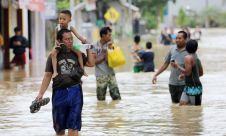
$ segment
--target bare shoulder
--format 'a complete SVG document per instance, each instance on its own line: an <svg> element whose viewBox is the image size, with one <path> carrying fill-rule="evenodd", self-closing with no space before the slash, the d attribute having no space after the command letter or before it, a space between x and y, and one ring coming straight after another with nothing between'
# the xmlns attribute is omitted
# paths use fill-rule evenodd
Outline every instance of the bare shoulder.
<svg viewBox="0 0 226 136"><path fill-rule="evenodd" d="M79 34L76 29L75 27L71 26L70 25L70 29L75 36L78 37L79 35Z"/></svg>
<svg viewBox="0 0 226 136"><path fill-rule="evenodd" d="M194 61L194 57L191 55L186 55L185 58L185 63L193 63Z"/></svg>
<svg viewBox="0 0 226 136"><path fill-rule="evenodd" d="M185 58L186 60L190 60L194 59L192 55L186 55Z"/></svg>
<svg viewBox="0 0 226 136"><path fill-rule="evenodd" d="M133 50L137 50L138 49L136 45L134 43L131 48Z"/></svg>

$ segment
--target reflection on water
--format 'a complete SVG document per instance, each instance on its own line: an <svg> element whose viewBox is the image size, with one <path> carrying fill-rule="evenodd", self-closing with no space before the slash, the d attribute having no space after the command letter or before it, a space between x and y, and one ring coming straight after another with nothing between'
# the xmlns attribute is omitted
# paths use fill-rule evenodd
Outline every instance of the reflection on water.
<svg viewBox="0 0 226 136"><path fill-rule="evenodd" d="M174 123L174 127L172 131L175 136L188 135L201 135L203 130L203 124L202 120L203 120L202 114L203 110L203 107L190 106L190 107L183 106L179 107L175 106L171 106L172 122L173 125Z"/></svg>
<svg viewBox="0 0 226 136"><path fill-rule="evenodd" d="M84 83L83 88L84 93L83 120L83 126L80 135L83 136L133 136L138 135L142 136L157 135L177 136L186 135L226 135L226 131L224 128L226 125L226 101L225 97L226 81L225 63L226 57L224 52L226 52L226 47L223 49L208 49L206 45L204 48L200 45L199 55L203 63L205 74L201 79L204 88L203 99L203 105L199 107L191 106L180 107L177 105L172 104L168 90L168 82L169 72L162 73L158 78L158 84L152 86L151 79L154 73L142 73L136 74L129 72L118 73L116 75L122 97L122 101L112 101L108 92L106 101L102 102L97 102L95 89L96 85L95 81L95 77L91 74L83 79ZM0 71L0 136L51 136L55 135L52 127L51 104L44 106L37 114L30 114L29 109L31 102L36 95L41 83L44 68L33 64L33 67L28 71L19 70L5 71ZM45 97L51 97L51 85L46 92ZM168 48L159 47L159 50L156 50L156 54L163 51L166 52ZM206 40L199 44L208 44ZM219 57L213 60L213 55ZM158 58L160 61L164 58Z"/></svg>
<svg viewBox="0 0 226 136"><path fill-rule="evenodd" d="M192 107L187 106L181 107L171 104L171 102L167 86L167 78L169 73L166 72L158 79L163 81L156 85L150 85L150 77L153 73L148 74L118 73L117 77L122 96L123 96L121 101L112 101L108 93L107 96L107 100L103 102L96 101L94 76L90 74L88 78L84 79L84 90L83 125L82 131L80 132L81 136L88 136L92 135L97 136L116 136L121 135L125 136L142 135L170 135L174 136L185 135L212 135L217 134L222 135L226 134L223 128L226 124L225 113L224 107L226 106L225 93L223 90L225 90L226 86L223 86L224 89L217 91L219 94L214 96L212 90L217 87L213 84L208 84L204 79L204 87L206 85L203 102L203 106L199 107L192 106ZM21 90L15 84L9 88L0 88L0 123L0 135L15 135L44 136L55 135L52 127L51 108L51 104L44 106L37 114L30 114L28 108L31 102L36 95L38 87L41 83L41 79L26 80L21 82L17 82L20 86ZM51 97L51 90L49 88L45 96ZM221 85L224 83L219 83L216 85ZM127 80L129 84L125 84Z"/></svg>

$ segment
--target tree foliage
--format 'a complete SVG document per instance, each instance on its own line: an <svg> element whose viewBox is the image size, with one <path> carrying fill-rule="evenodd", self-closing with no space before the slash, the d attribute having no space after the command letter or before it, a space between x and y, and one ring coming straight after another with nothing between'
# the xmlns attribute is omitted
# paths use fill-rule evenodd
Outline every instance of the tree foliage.
<svg viewBox="0 0 226 136"><path fill-rule="evenodd" d="M184 27L188 25L188 21L189 21L187 16L186 15L185 11L182 9L184 8L180 8L177 19L177 23L180 27Z"/></svg>
<svg viewBox="0 0 226 136"><path fill-rule="evenodd" d="M200 24L205 24L206 18L208 22L208 23L210 26L211 27L220 27L218 26L225 27L226 25L226 12L225 12L221 9L214 7L209 7L205 9L201 12L200 17L200 21L198 21L202 23Z"/></svg>
<svg viewBox="0 0 226 136"><path fill-rule="evenodd" d="M199 13L193 12L195 13L186 15L184 9L181 8L179 11L177 18L177 25L181 27L187 26L191 27L195 27L197 25L205 27L206 23L208 24L207 27L225 27L226 25L226 11L225 13L222 9L214 7L207 7Z"/></svg>
<svg viewBox="0 0 226 136"><path fill-rule="evenodd" d="M167 6L168 1L171 1L169 0L132 0L132 4L133 4L140 8L141 14L142 12L142 17L144 17L146 21L148 29L149 28L156 28L160 22L159 18L162 18L163 14L163 11L166 6ZM171 0L174 2L177 0Z"/></svg>
<svg viewBox="0 0 226 136"><path fill-rule="evenodd" d="M56 3L57 1L56 5L57 3L57 9L60 10L65 9L69 9L70 7L70 0L57 0Z"/></svg>
<svg viewBox="0 0 226 136"><path fill-rule="evenodd" d="M166 5L169 0L132 0L132 3L140 8L141 11L144 15L146 12L150 12L157 15L160 9L161 11Z"/></svg>

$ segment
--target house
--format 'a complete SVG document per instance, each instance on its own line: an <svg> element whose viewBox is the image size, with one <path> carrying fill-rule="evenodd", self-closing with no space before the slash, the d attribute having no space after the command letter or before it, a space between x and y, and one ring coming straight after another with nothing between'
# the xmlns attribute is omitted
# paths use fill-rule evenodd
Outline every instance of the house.
<svg viewBox="0 0 226 136"><path fill-rule="evenodd" d="M113 27L113 31L115 31L115 34L124 36L128 34L132 33L132 22L134 18L135 14L136 16L139 11L139 8L131 4L124 0L112 0L107 3L104 4L102 0L98 0L93 2L91 7L87 1L79 4L72 8L72 12L73 16L72 25L76 26L76 27L80 33L81 32L92 41L97 40L93 37L97 37L92 34L99 34L96 32L96 28L102 24L109 25ZM107 21L104 17L104 13L105 13L111 8L112 8L119 14L119 18L114 22Z"/></svg>
<svg viewBox="0 0 226 136"><path fill-rule="evenodd" d="M46 48L45 25L45 18L50 16L54 13L56 9L52 8L52 10L47 7L51 7L50 6L55 4L57 2L54 0L0 0L0 31L3 35L5 42L4 64L4 68L9 68L9 63L13 56L12 52L9 48L9 38L14 35L13 31L14 27L18 26L23 29L22 30L23 36L25 36L28 40L29 38L29 45L31 46L32 50L32 59L35 63L44 62L42 61L46 59ZM27 60L29 59L28 56L28 50L27 53ZM49 12L45 12L46 9ZM28 65L25 66L28 67Z"/></svg>

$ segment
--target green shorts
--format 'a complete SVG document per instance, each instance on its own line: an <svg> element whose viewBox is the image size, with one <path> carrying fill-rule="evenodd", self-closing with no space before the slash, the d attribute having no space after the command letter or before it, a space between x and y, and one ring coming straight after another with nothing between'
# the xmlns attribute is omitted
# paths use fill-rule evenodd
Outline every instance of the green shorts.
<svg viewBox="0 0 226 136"><path fill-rule="evenodd" d="M133 72L136 73L142 72L143 70L143 66L134 66L133 68Z"/></svg>

